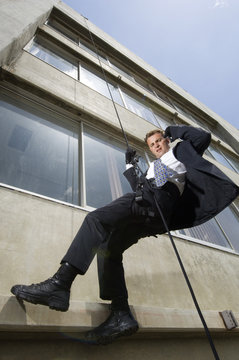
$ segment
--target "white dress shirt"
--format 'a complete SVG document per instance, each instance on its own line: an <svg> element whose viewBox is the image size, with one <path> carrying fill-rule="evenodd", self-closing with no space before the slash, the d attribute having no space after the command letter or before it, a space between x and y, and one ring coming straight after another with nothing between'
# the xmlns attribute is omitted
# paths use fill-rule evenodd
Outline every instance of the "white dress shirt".
<svg viewBox="0 0 239 360"><path fill-rule="evenodd" d="M177 160L173 153L173 149L171 149L160 158L162 162L163 163L170 169L170 173L172 173L168 181L173 182L178 188L180 192L181 195L183 191L185 184L185 177L186 169L184 165L184 164ZM146 176L147 179L153 178L155 177L154 172L154 162L151 162Z"/></svg>
<svg viewBox="0 0 239 360"><path fill-rule="evenodd" d="M161 160L170 170L171 175L168 181L169 181L175 184L178 188L180 192L181 195L183 191L185 184L185 177L186 169L184 165L184 164L177 160L173 153L173 149L170 149L170 150L163 155L162 154ZM151 162L149 167L147 171L146 178L149 179L155 178L154 171L154 162ZM127 170L129 168L133 165L129 164L125 166Z"/></svg>

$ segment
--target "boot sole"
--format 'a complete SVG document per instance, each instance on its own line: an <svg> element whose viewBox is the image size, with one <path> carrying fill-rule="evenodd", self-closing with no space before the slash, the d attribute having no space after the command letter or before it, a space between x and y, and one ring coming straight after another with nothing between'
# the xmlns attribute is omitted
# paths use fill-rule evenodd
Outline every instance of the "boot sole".
<svg viewBox="0 0 239 360"><path fill-rule="evenodd" d="M139 328L137 324L136 326L132 327L121 332L116 333L109 336L103 336L98 338L94 340L87 339L87 336L86 338L89 342L90 343L96 345L106 345L112 343L112 342L120 337L125 336L130 336L137 332Z"/></svg>
<svg viewBox="0 0 239 360"><path fill-rule="evenodd" d="M30 303L37 305L37 304L42 305L48 306L51 309L58 311L65 312L68 310L69 306L69 304L66 304L59 300L59 298L55 296L52 296L44 300L38 298L40 297L36 296L35 296L31 294L30 295L24 292L18 291L15 292L14 289L11 289L11 292L15 295L17 299L22 300L24 300Z"/></svg>

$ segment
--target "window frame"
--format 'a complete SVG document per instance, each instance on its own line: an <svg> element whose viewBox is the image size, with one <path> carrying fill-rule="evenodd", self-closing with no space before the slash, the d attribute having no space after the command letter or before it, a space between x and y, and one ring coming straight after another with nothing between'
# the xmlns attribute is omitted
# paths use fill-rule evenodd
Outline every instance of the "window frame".
<svg viewBox="0 0 239 360"><path fill-rule="evenodd" d="M125 107L124 106L124 102L120 88L117 82L110 80L112 79L107 79L107 81L106 82L104 76L100 70L98 69L93 69L93 67L82 61L80 61L79 64L79 77L78 81L86 86L87 86L94 91L95 91L110 100L111 100L111 95L112 95L113 98L115 103L117 103L117 105ZM110 92L108 97L106 94L99 91L85 83L81 81L81 74L82 68L83 68L94 76L98 77L105 85L107 92L109 92L109 91L108 87L110 88L111 86L117 89L120 101L122 102L120 104L115 98L114 100L114 95L110 89L111 94L110 94ZM108 86L107 87L107 82L108 84Z"/></svg>
<svg viewBox="0 0 239 360"><path fill-rule="evenodd" d="M79 81L79 60L74 56L68 53L64 49L48 40L40 35L35 35L24 48L25 51L29 54L35 57L39 60L60 71L66 75L78 81ZM76 67L76 71L77 71L76 77L72 76L61 69L42 59L30 52L31 46L32 48L34 41L37 45L38 44L44 48L48 51L52 53L66 61Z"/></svg>
<svg viewBox="0 0 239 360"><path fill-rule="evenodd" d="M47 106L45 101L43 99L43 102L36 100L31 96L27 97L5 87L0 85L0 99L9 104L37 117L38 117L52 124L60 127L77 135L79 141L80 134L79 129L79 122L74 119L68 115L58 111L51 106ZM79 173L81 171L80 166L80 159L79 144L77 153L78 159L77 167L78 165L78 174L76 174L78 181L78 187L77 185L78 194L77 199L78 205L73 203L62 200L36 192L4 183L1 183L1 185L6 187L13 188L21 192L25 192L31 194L58 202L58 203L69 204L75 207L80 206L81 202L80 182ZM74 173L72 176L74 177Z"/></svg>
<svg viewBox="0 0 239 360"><path fill-rule="evenodd" d="M94 45L88 44L90 43L84 40L85 39L80 38L79 45L79 47L85 51L89 54L93 56L98 60L100 59L100 63L101 62L105 64L109 65L109 62L107 56L101 51L97 48L97 53L96 51L93 46Z"/></svg>
<svg viewBox="0 0 239 360"><path fill-rule="evenodd" d="M79 40L80 36L73 30L66 25L65 23L60 21L60 20L53 17L50 17L45 23L45 25L49 26L52 30L53 29L75 44L79 45ZM57 25L55 27L54 23L54 21ZM64 30L61 30L62 29Z"/></svg>
<svg viewBox="0 0 239 360"><path fill-rule="evenodd" d="M226 150L222 149L216 144L213 142L212 142L207 149L208 154L209 153L208 157L209 156L220 164L227 168L228 169L235 172L235 173L239 174L239 171L227 157L224 152L225 151L226 153ZM215 157L210 148L216 152L217 153L224 159L225 163L223 163ZM239 163L239 159L234 159L237 160ZM235 155L231 154L232 157ZM225 164L228 163L228 166Z"/></svg>
<svg viewBox="0 0 239 360"><path fill-rule="evenodd" d="M174 230L172 233L176 236L180 238L201 244L206 246L210 246L215 248L218 249L226 251L239 255L239 251L234 248L233 244L227 234L220 222L220 218L218 220L217 215L212 219L215 221L218 228L222 234L228 244L228 247L211 242L207 241L188 235L187 235L180 233L180 230ZM236 200L228 206L235 214L239 221L239 210L236 204Z"/></svg>

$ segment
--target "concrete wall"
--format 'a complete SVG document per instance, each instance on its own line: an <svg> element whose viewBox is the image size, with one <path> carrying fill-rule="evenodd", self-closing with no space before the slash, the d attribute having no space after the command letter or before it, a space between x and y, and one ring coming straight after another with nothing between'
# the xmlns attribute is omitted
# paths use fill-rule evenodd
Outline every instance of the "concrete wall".
<svg viewBox="0 0 239 360"><path fill-rule="evenodd" d="M89 360L103 359L122 360L133 360L137 359L142 360L167 360L171 359L182 360L211 360L215 359L206 340L200 336L193 339L189 337L184 338L180 337L173 338L148 338L144 336L137 335L133 338L116 342L109 346L89 346L81 343L78 336L69 336L66 334L62 334L61 338L57 340L52 339L48 334L48 338L39 339L17 340L0 340L1 352L5 356L1 359L8 360L30 359L41 360L76 360L80 359ZM224 337L224 339L220 338L215 338L215 343L221 360L238 360L239 344L237 337Z"/></svg>
<svg viewBox="0 0 239 360"><path fill-rule="evenodd" d="M0 206L1 216L1 233L0 237L1 251L0 257L1 271L1 296L9 296L9 289L13 284L39 282L52 275L57 270L61 259L78 229L86 213L85 211L66 205L61 204L35 196L4 188L0 188L1 202ZM170 242L166 235L141 240L124 254L126 278L129 289L129 300L133 305L186 310L195 308L193 304ZM239 294L239 279L236 270L239 260L239 256L190 242L178 239L177 245L202 308L206 310L221 311L227 309L239 312L238 298ZM99 302L96 267L94 262L85 277L78 276L72 287L72 301Z"/></svg>
<svg viewBox="0 0 239 360"><path fill-rule="evenodd" d="M59 3L59 1L53 0L43 0L39 1L27 0L2 0L0 3L0 19L1 17L0 26L0 66L10 63L22 50L25 45L33 36L38 26L42 25L48 17L53 5Z"/></svg>
<svg viewBox="0 0 239 360"><path fill-rule="evenodd" d="M66 313L56 312L42 306L19 302L11 295L9 290L13 284L20 283L28 284L41 281L52 275L59 266L59 262L86 214L83 210L22 192L0 187L0 207L1 221L0 244L1 248L0 257L1 279L0 302L0 338L2 359L31 359L33 354L45 359L75 359L77 355L88 359L106 357L118 359L124 357L128 359L140 358L161 359L195 359L213 359L210 348L205 338L201 322L196 312L177 261L167 236L143 239L126 252L124 259L127 285L129 290L129 300L134 314L140 324L140 331L133 338L122 340L106 348L90 347L82 340L85 331L100 324L107 316L109 309L98 297L97 273L95 260L85 276L78 276L72 287L70 310ZM208 247L178 239L175 239L207 324L211 331L218 349L223 359L237 359L238 350L238 340L235 336L239 333L239 328L228 333L218 312L230 308L239 321L239 308L238 304L239 288L238 274L235 270L238 266L238 256Z"/></svg>

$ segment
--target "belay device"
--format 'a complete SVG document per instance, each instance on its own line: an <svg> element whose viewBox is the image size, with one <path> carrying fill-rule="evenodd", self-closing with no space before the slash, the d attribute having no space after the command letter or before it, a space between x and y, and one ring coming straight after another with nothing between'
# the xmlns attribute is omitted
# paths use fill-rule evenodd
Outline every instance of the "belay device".
<svg viewBox="0 0 239 360"><path fill-rule="evenodd" d="M182 271L186 282L193 300L195 306L202 323L212 351L215 359L220 360L219 356L215 347L214 343L207 325L195 295L189 279L178 251L176 245L168 227L168 226L159 204L158 204L155 194L154 198L156 206L169 237L177 258ZM104 79L106 83L116 114L125 140L126 146L129 150L129 145L127 137L122 125L111 91L100 59L98 51L96 46L91 32L87 23L87 19L84 17L87 28L99 62ZM133 165L139 173L140 172L144 177L145 175L140 168L138 164L138 159L136 156L134 162L133 160ZM139 190L136 196L138 201L142 200L142 194ZM146 180L151 188L151 183L150 183L145 176L145 182Z"/></svg>

